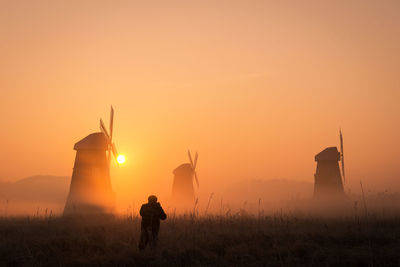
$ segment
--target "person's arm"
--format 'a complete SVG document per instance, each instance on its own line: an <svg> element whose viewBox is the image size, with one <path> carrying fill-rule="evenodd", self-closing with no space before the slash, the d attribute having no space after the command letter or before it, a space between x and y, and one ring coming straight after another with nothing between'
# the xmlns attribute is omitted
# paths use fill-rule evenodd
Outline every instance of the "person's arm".
<svg viewBox="0 0 400 267"><path fill-rule="evenodd" d="M160 204L159 203L160 218L162 220L164 220L168 217L167 216Z"/></svg>

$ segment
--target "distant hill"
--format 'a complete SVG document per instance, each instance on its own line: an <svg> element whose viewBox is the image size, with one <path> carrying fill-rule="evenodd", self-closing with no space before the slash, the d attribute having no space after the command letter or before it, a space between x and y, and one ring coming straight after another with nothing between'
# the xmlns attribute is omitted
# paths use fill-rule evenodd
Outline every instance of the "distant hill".
<svg viewBox="0 0 400 267"><path fill-rule="evenodd" d="M24 213L23 211L31 211L40 207L44 208L47 207L57 209L62 209L67 197L70 181L70 177L64 176L31 176L12 183L10 182L0 182L0 212L5 211L5 202L9 206L7 212L10 214L16 213L17 214Z"/></svg>
<svg viewBox="0 0 400 267"><path fill-rule="evenodd" d="M228 185L225 190L224 195L227 199L239 201L256 202L261 198L263 202L277 203L295 199L300 199L312 197L313 189L313 184L309 182L283 179L279 179L261 180L254 179L250 180L244 180Z"/></svg>

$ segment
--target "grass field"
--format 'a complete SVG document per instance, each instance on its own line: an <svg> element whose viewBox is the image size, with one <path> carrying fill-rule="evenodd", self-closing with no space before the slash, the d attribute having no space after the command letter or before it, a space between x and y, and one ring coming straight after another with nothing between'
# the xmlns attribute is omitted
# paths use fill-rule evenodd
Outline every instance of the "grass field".
<svg viewBox="0 0 400 267"><path fill-rule="evenodd" d="M159 246L154 250L139 251L137 247L140 228L140 219L136 217L115 217L81 218L75 219L56 217L4 218L0 219L0 265L21 266L75 266L79 265L156 266L295 266L303 265L312 266L365 266L400 265L400 218L353 217L339 218L298 217L291 215L278 214L259 218L242 216L230 217L213 217L193 218L189 216L170 218L162 222Z"/></svg>

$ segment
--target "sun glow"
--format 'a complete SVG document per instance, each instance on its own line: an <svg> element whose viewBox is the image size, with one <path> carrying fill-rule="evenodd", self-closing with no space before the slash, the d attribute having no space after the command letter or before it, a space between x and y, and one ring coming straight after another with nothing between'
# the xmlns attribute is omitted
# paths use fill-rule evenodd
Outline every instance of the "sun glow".
<svg viewBox="0 0 400 267"><path fill-rule="evenodd" d="M117 161L119 164L123 164L124 163L126 159L124 155L119 155L118 154Z"/></svg>

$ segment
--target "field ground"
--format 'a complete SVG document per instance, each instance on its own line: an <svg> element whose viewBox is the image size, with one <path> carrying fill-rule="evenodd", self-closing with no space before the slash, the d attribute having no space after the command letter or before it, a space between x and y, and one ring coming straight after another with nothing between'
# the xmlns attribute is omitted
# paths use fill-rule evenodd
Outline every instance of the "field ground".
<svg viewBox="0 0 400 267"><path fill-rule="evenodd" d="M162 222L159 246L154 250L139 251L137 247L140 228L140 219L135 217L116 217L80 218L76 219L56 217L38 218L0 218L0 266L73 266L86 265L104 266L108 265L123 266L297 266L301 265L314 266L400 266L400 217L391 218L361 217L332 218L287 216L282 214L278 214L260 218L239 216L235 217L206 217L200 218L182 217L170 218Z"/></svg>

